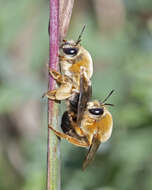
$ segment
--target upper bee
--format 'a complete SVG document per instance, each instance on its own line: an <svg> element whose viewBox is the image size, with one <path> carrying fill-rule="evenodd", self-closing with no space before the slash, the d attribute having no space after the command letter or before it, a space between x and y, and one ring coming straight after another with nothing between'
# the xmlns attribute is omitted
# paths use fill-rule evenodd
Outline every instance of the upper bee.
<svg viewBox="0 0 152 190"><path fill-rule="evenodd" d="M93 71L93 64L91 56L89 52L82 46L71 40L67 41L64 40L60 47L59 54L60 62L59 60L60 69L61 73L73 78L74 81L77 81L78 84L80 79L79 79L81 67L85 68L86 76L88 79L88 80L92 77Z"/></svg>
<svg viewBox="0 0 152 190"><path fill-rule="evenodd" d="M80 77L79 79L81 67L82 67L85 69L86 75L87 78L90 79L93 73L93 64L92 59L90 54L80 43L83 31L84 31L85 26L84 26L77 40L76 41L70 40L63 40L60 46L59 53L59 64L61 73L68 76L68 77L72 78L74 82L75 82L79 85Z"/></svg>

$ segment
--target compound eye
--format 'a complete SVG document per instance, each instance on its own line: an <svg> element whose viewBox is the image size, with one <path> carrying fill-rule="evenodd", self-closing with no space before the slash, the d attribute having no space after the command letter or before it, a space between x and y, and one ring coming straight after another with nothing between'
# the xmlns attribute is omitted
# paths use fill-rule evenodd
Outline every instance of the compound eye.
<svg viewBox="0 0 152 190"><path fill-rule="evenodd" d="M63 48L63 51L65 54L74 56L78 53L78 49L76 48Z"/></svg>
<svg viewBox="0 0 152 190"><path fill-rule="evenodd" d="M92 108L94 109L89 109L89 112L94 115L102 115L104 113L104 109L102 108Z"/></svg>

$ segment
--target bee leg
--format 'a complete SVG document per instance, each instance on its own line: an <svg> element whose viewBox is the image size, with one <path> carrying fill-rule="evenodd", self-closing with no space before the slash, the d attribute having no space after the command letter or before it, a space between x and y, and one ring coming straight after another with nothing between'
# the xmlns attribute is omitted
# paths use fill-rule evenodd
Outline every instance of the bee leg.
<svg viewBox="0 0 152 190"><path fill-rule="evenodd" d="M84 134L80 127L78 126L76 122L73 121L72 117L73 116L69 114L69 119L71 124L77 135L82 136L80 137L84 137Z"/></svg>
<svg viewBox="0 0 152 190"><path fill-rule="evenodd" d="M64 75L63 75L60 73L54 70L50 69L49 72L53 79L56 80L57 83L62 84L70 83L71 85L72 82L70 78Z"/></svg>
<svg viewBox="0 0 152 190"><path fill-rule="evenodd" d="M73 87L69 87L65 85L61 85L60 87L55 90L52 90L47 92L43 94L42 99L45 95L48 99L52 100L56 100L58 101L68 99L71 95L71 88Z"/></svg>
<svg viewBox="0 0 152 190"><path fill-rule="evenodd" d="M53 79L57 81L58 83L62 83L63 79L64 79L64 75L63 75L56 71L52 69L50 69L49 72Z"/></svg>
<svg viewBox="0 0 152 190"><path fill-rule="evenodd" d="M55 97L56 93L56 90L52 90L50 91L49 91L43 94L42 97L42 99L45 95L48 99L52 100L56 100L56 95Z"/></svg>
<svg viewBox="0 0 152 190"><path fill-rule="evenodd" d="M72 84L71 83L67 83L65 84L61 84L60 86L56 91L56 99L60 100L64 100L69 98L70 96L71 98L72 90Z"/></svg>
<svg viewBox="0 0 152 190"><path fill-rule="evenodd" d="M49 67L49 72L50 74L55 80L60 77L61 74L58 72L50 68Z"/></svg>
<svg viewBox="0 0 152 190"><path fill-rule="evenodd" d="M72 144L73 144L80 147L89 147L89 146L88 142L86 142L83 140L79 140L66 134L62 133L58 131L57 131L50 126L52 125L47 126L50 128L48 129L51 129L58 137L66 139L66 140Z"/></svg>

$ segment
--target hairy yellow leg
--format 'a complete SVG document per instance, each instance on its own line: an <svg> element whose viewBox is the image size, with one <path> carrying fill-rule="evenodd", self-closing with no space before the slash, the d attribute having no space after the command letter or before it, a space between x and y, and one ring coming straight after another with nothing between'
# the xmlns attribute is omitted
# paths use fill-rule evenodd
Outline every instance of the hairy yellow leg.
<svg viewBox="0 0 152 190"><path fill-rule="evenodd" d="M48 126L58 137L63 138L70 142L70 143L80 147L87 147L90 145L88 143L83 140L82 141L70 136L55 130L55 129L52 128L51 125Z"/></svg>
<svg viewBox="0 0 152 190"><path fill-rule="evenodd" d="M45 95L48 99L53 100L58 100L56 101L64 100L70 97L71 97L71 90L67 85L67 87L63 85L60 86L60 87L55 90L52 90L47 92L43 94L42 99Z"/></svg>
<svg viewBox="0 0 152 190"><path fill-rule="evenodd" d="M42 99L45 95L48 99L52 100L56 100L56 95L55 97L56 93L56 90L53 90L49 91L43 94Z"/></svg>
<svg viewBox="0 0 152 190"><path fill-rule="evenodd" d="M57 81L57 83L61 84L72 83L72 80L67 76L66 75L62 75L62 74L54 70L50 69L49 71L51 76L52 76L53 79Z"/></svg>
<svg viewBox="0 0 152 190"><path fill-rule="evenodd" d="M64 76L58 72L54 70L50 69L49 72L53 79L54 79L59 83L61 83L63 80Z"/></svg>
<svg viewBox="0 0 152 190"><path fill-rule="evenodd" d="M74 131L75 129L76 134L82 137L84 136L84 134L82 130L77 124L76 122L73 122L72 116L69 117L72 127L73 125Z"/></svg>

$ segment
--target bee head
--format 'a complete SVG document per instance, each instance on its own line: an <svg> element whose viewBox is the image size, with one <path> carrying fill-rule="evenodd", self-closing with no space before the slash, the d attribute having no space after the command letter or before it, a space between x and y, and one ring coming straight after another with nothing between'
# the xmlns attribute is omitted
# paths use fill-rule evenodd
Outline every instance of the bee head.
<svg viewBox="0 0 152 190"><path fill-rule="evenodd" d="M103 101L99 101L95 100L95 101L88 102L87 107L87 111L88 109L89 114L91 114L91 116L95 117L99 117L104 116L104 113L105 115L107 109L106 109L105 105L114 106L114 105L109 103L105 103L110 96L111 96L114 91L113 89Z"/></svg>
<svg viewBox="0 0 152 190"><path fill-rule="evenodd" d="M60 47L60 54L61 56L65 56L67 58L74 58L79 54L80 44L76 45L77 44L73 41L72 40L68 41L64 40Z"/></svg>
<svg viewBox="0 0 152 190"><path fill-rule="evenodd" d="M63 40L63 41L60 47L60 54L61 56L65 56L67 58L72 58L72 59L76 57L79 53L81 48L81 45L80 44L82 35L85 28L85 25L84 25L81 32L78 37L77 41L75 42L72 40L66 41L68 40Z"/></svg>
<svg viewBox="0 0 152 190"><path fill-rule="evenodd" d="M87 110L90 116L95 117L99 117L103 115L105 110L105 109L104 105L101 105L99 101L95 100L94 101L88 102L87 106Z"/></svg>

